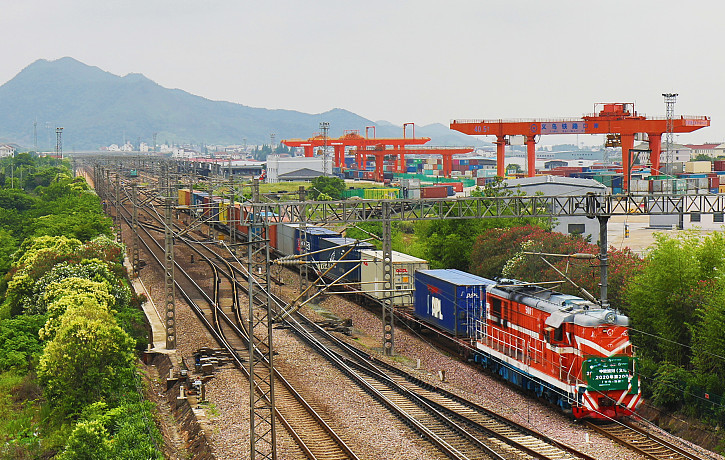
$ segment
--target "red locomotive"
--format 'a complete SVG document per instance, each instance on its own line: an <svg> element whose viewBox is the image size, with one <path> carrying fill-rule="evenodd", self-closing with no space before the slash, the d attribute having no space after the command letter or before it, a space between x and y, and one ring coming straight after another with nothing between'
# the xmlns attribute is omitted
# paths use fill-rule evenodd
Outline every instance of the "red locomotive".
<svg viewBox="0 0 725 460"><path fill-rule="evenodd" d="M578 297L559 293L539 286L509 280L497 282L455 270L424 270L416 273L416 294L415 317L442 329L475 347L474 359L516 385L532 391L571 412L577 418L613 419L632 414L641 402L641 393L632 346L629 338L627 317Z"/></svg>

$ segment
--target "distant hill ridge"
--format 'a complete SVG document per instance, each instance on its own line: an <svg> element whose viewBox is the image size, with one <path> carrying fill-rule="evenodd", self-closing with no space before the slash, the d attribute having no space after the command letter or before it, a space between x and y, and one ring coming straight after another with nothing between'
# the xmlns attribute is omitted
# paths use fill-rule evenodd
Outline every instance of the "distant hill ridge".
<svg viewBox="0 0 725 460"><path fill-rule="evenodd" d="M330 137L342 136L343 130L358 129L364 133L364 127L375 125L377 137L400 137L402 128L383 121L373 122L344 109L336 108L320 114L310 114L289 110L256 108L230 102L214 101L176 89L164 88L141 74L133 73L121 77L67 57L53 61L38 60L28 66L12 79L0 87L0 143L13 142L33 148L33 123L37 121L38 149L42 150L55 149L55 126L64 126L63 145L65 151L94 149L113 143L121 144L125 139L134 143L139 139L150 144L155 131L159 142L222 144L241 144L244 138L250 144L269 143L269 133L275 132L278 140L288 138L307 138L319 130L319 122L330 122ZM426 126L416 126L416 136L432 137L431 145L482 145L479 140L453 131L440 123Z"/></svg>

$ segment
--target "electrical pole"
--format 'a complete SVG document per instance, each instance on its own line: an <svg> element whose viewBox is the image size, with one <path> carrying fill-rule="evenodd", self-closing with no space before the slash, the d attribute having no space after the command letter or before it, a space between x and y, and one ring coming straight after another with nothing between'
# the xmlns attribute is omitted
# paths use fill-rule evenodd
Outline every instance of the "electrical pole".
<svg viewBox="0 0 725 460"><path fill-rule="evenodd" d="M138 199L137 190L138 184L135 180L131 185L132 189L132 259L133 274L136 279L139 275L139 254L138 231Z"/></svg>
<svg viewBox="0 0 725 460"><path fill-rule="evenodd" d="M233 218L234 215L235 197L234 183L232 171L232 157L230 153L229 160L229 166L228 170L229 176L229 183L230 201L229 206L227 209L227 223L231 229L229 233L230 237L230 246L232 253L236 255L236 240L235 236L236 232L236 224Z"/></svg>
<svg viewBox="0 0 725 460"><path fill-rule="evenodd" d="M300 204L299 211L299 237L300 253L303 254L310 252L307 246L306 221L306 210L307 208L305 203L306 197L306 191L304 186L299 186L299 200ZM307 301L308 273L307 256L303 256L302 263L300 266L300 292L302 295L301 302Z"/></svg>
<svg viewBox="0 0 725 460"><path fill-rule="evenodd" d="M672 175L672 154L671 150L673 142L674 121L673 123L674 115L674 107L678 93L662 93L665 99L666 107L666 174Z"/></svg>
<svg viewBox="0 0 725 460"><path fill-rule="evenodd" d="M250 430L250 459L276 459L276 424L274 390L274 372L273 359L271 299L270 295L269 248L267 240L267 221L261 214L263 208L254 206L259 204L259 180L253 179L253 201L250 207L251 212L245 219L248 230L248 265L249 283L248 287L249 309L248 315L249 347L249 390ZM255 307L254 302L255 298L265 298L264 304Z"/></svg>
<svg viewBox="0 0 725 460"><path fill-rule="evenodd" d="M393 354L394 350L394 327L393 288L392 238L390 202L386 200L381 203L383 217L382 226L382 257L383 279L383 305L382 311L383 333L383 348L384 354L389 356Z"/></svg>
<svg viewBox="0 0 725 460"><path fill-rule="evenodd" d="M122 228L120 212L120 172L121 168L119 163L116 170L115 197L114 203L115 205L115 219L114 224L118 243L122 243Z"/></svg>
<svg viewBox="0 0 725 460"><path fill-rule="evenodd" d="M56 145L56 157L60 159L64 158L63 157L62 150L62 133L63 127L56 127L56 136L57 140Z"/></svg>
<svg viewBox="0 0 725 460"><path fill-rule="evenodd" d="M324 147L323 148L323 176L327 177L327 167L328 163L327 154L328 132L330 124L329 122L320 122L320 129L322 130L323 134Z"/></svg>

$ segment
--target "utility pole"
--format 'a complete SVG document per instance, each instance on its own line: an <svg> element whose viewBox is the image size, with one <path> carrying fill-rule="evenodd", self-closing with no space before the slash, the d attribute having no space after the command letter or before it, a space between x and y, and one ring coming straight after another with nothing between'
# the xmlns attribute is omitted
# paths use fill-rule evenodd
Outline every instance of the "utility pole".
<svg viewBox="0 0 725 460"><path fill-rule="evenodd" d="M120 212L120 173L121 167L119 162L116 171L115 196L114 204L115 206L115 221L114 221L117 238L117 243L122 243L122 228Z"/></svg>
<svg viewBox="0 0 725 460"><path fill-rule="evenodd" d="M671 150L673 142L674 121L674 107L678 93L662 93L662 96L665 98L666 108L666 174L671 175L672 173L672 155Z"/></svg>
<svg viewBox="0 0 725 460"><path fill-rule="evenodd" d="M273 359L271 299L270 295L269 246L266 239L267 231L267 220L261 215L262 207L255 207L259 202L259 180L253 179L253 201L250 208L251 212L245 219L248 230L248 265L249 283L248 287L249 309L248 315L249 347L249 390L250 430L250 459L276 459L276 432L274 388L274 372ZM265 299L264 305L254 306L255 297Z"/></svg>
<svg viewBox="0 0 725 460"><path fill-rule="evenodd" d="M322 130L323 134L324 147L323 148L323 176L327 177L327 167L328 163L327 154L328 132L330 124L329 122L320 122L320 129Z"/></svg>
<svg viewBox="0 0 725 460"><path fill-rule="evenodd" d="M166 349L176 349L175 306L175 291L174 268L175 263L174 254L173 219L172 220L173 196L165 196L165 259L165 294L166 316L165 320L166 332Z"/></svg>
<svg viewBox="0 0 725 460"><path fill-rule="evenodd" d="M132 264L134 277L138 278L140 269L139 264L139 254L138 231L138 195L137 193L138 183L134 180L131 185L132 189L132 226Z"/></svg>
<svg viewBox="0 0 725 460"><path fill-rule="evenodd" d="M235 236L236 232L236 224L233 218L234 214L235 198L235 193L233 176L232 171L232 158L230 153L229 160L229 166L228 170L229 176L229 183L230 203L227 209L227 220L228 224L231 229L229 233L230 237L230 246L232 253L236 255L236 240Z"/></svg>
<svg viewBox="0 0 725 460"><path fill-rule="evenodd" d="M306 197L306 191L304 186L299 186L299 222L299 235L300 253L304 254L310 252L307 245L306 222L307 207L305 203ZM300 266L300 292L302 295L301 301L303 302L307 300L308 296L307 292L308 282L308 265L307 263L308 257L305 255L302 260L303 263Z"/></svg>
<svg viewBox="0 0 725 460"><path fill-rule="evenodd" d="M383 298L382 312L383 334L383 348L384 354L389 356L394 353L394 332L393 281L392 244L391 214L390 202L386 200L381 203L383 217L382 226L382 247L383 289L384 293Z"/></svg>
<svg viewBox="0 0 725 460"><path fill-rule="evenodd" d="M56 157L60 159L64 158L63 157L62 150L62 133L63 127L56 127L56 140L57 138L56 147Z"/></svg>

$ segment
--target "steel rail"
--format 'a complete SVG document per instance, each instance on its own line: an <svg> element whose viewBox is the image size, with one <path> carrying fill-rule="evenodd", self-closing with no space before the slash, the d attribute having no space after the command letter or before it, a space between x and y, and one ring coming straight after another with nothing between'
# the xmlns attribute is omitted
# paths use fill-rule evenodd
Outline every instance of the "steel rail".
<svg viewBox="0 0 725 460"><path fill-rule="evenodd" d="M195 247L187 245L208 261L214 273L214 298L210 297L188 274L177 262L176 266L180 271L199 291L208 303L212 305L215 327L207 320L202 308L198 306L177 282L177 287L190 305L194 305L195 312L214 336L217 342L233 356L235 365L248 377L246 368L243 363L244 358L239 355L236 350L230 345L221 328L220 317L233 328L235 333L243 336L245 341L249 341L246 333L237 328L224 312L218 311L218 300L219 278L218 267ZM357 460L358 458L352 450L322 418L301 395L279 372L275 370L275 378L280 381L292 396L314 420L316 424L332 438L332 442L336 443L346 458ZM276 409L275 414L308 457L312 459L318 459L325 458L325 454L332 455L332 459L340 457L334 453L318 452L316 455L313 451L318 449L309 445L298 432L297 428L288 420L280 410ZM158 263L162 263L160 259L156 256L146 242L142 240L147 250ZM149 234L148 229L143 229L160 250L160 244ZM314 440L317 445L321 444L319 437ZM236 286L240 283L234 279L232 285Z"/></svg>

